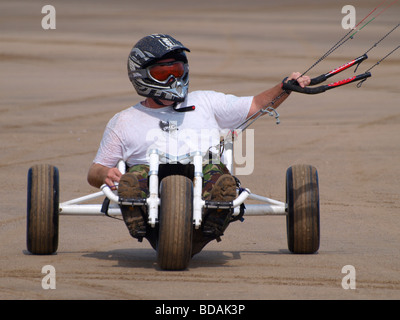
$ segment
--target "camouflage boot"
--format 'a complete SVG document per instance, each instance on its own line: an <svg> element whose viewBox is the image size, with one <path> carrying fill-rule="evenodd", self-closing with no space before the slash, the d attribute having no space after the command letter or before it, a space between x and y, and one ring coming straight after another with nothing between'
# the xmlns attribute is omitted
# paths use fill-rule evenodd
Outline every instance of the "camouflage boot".
<svg viewBox="0 0 400 320"><path fill-rule="evenodd" d="M146 235L146 224L144 218L144 213L142 208L138 206L124 205L120 205L121 210L124 221L132 237L136 238L140 240ZM128 172L121 177L118 188L118 195L120 199L142 199L142 191L139 186L139 181L134 173Z"/></svg>
<svg viewBox="0 0 400 320"><path fill-rule="evenodd" d="M233 209L209 209L206 214L204 220L205 220L203 232L215 238L222 236L229 223L232 213ZM236 188L236 182L232 175L228 174L224 174L220 176L210 192L209 200L214 201L223 201L221 202L233 201L237 197Z"/></svg>

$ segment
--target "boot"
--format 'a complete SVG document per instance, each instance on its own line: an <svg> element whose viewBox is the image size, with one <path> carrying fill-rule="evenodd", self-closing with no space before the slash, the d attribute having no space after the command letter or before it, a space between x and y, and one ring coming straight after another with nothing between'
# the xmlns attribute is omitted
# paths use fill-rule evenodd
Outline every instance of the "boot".
<svg viewBox="0 0 400 320"><path fill-rule="evenodd" d="M204 224L203 231L206 235L217 239L222 236L229 223L232 213L233 209L208 209L205 215L204 220ZM210 193L210 201L232 201L237 197L236 188L236 182L234 178L229 174L224 174L220 176L212 189Z"/></svg>
<svg viewBox="0 0 400 320"><path fill-rule="evenodd" d="M124 205L120 205L121 210L124 221L132 237L136 238L141 241L146 234L146 224L144 218L144 213L142 208L138 206ZM139 181L135 174L128 172L121 177L118 188L118 195L120 199L142 199L142 192L139 186Z"/></svg>

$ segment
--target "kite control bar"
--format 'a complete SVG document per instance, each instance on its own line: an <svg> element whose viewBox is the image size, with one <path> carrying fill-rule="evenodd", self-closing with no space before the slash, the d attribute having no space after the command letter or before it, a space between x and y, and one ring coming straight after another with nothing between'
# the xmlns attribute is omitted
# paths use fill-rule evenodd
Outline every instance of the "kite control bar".
<svg viewBox="0 0 400 320"><path fill-rule="evenodd" d="M309 86L302 88L297 81L297 79L290 80L286 82L286 77L282 82L282 87L283 91L274 98L265 107L246 119L243 123L239 125L238 129L244 130L264 114L268 114L275 117L277 125L280 123L279 116L276 110L275 103L291 91L307 94L317 94L347 84L358 81L357 87L361 87L362 83L371 76L370 70L379 64L398 49L400 49L400 44L363 73L340 81L316 87L310 87L321 83L333 76L355 65L356 65L355 72L362 61L368 58L367 54L379 44L400 26L400 23L399 23L383 36L361 56L327 73L312 79ZM302 76L309 72L313 68L336 50L347 42L385 11L400 0L395 0L387 4L386 0L382 0L380 4L376 7L334 45L302 74ZM381 10L377 9L384 6Z"/></svg>
<svg viewBox="0 0 400 320"><path fill-rule="evenodd" d="M293 91L306 94L318 94L337 87L350 83L357 81L363 80L371 76L371 72L365 72L365 73L332 83L312 88L308 87L301 88L295 79L291 80L287 82L283 82L282 86L282 90ZM315 85L323 82L329 78L355 65L358 65L369 57L365 54L327 73L311 79L310 86Z"/></svg>

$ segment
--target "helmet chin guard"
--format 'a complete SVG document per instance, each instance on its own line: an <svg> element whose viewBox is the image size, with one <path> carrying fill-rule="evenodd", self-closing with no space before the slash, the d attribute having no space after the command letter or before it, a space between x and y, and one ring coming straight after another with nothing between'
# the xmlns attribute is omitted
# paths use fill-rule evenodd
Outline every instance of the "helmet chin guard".
<svg viewBox="0 0 400 320"><path fill-rule="evenodd" d="M165 100L177 102L183 102L188 94L189 78L189 68L185 51L191 51L181 43L169 35L161 34L154 34L145 37L138 41L132 49L129 55L127 65L129 78L138 94L143 96L160 100ZM170 81L163 83L157 81L150 76L148 68L159 61L166 59L172 59L184 62L184 72L182 76L177 78L171 77Z"/></svg>

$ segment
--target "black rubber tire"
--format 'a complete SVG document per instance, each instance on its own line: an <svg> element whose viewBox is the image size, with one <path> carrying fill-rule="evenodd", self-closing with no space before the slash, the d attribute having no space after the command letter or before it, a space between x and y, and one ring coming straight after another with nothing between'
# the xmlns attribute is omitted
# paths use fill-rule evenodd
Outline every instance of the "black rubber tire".
<svg viewBox="0 0 400 320"><path fill-rule="evenodd" d="M320 243L320 218L319 195L318 173L314 167L309 165L295 165L287 169L286 177L287 227L287 232L288 248L292 253L301 254L312 254L318 251Z"/></svg>
<svg viewBox="0 0 400 320"><path fill-rule="evenodd" d="M44 255L52 254L56 252L58 247L59 229L59 172L57 168L51 165L43 164L31 166L28 172L27 203L27 250L33 254Z"/></svg>
<svg viewBox="0 0 400 320"><path fill-rule="evenodd" d="M191 180L184 176L176 175L166 176L161 182L160 189L160 198L161 202L159 220L159 230L157 248L157 259L159 267L164 270L183 270L187 268L191 258L193 230L193 185Z"/></svg>

